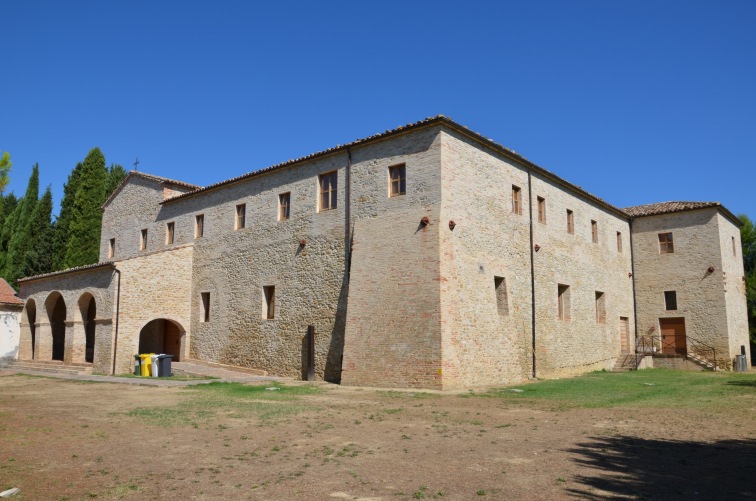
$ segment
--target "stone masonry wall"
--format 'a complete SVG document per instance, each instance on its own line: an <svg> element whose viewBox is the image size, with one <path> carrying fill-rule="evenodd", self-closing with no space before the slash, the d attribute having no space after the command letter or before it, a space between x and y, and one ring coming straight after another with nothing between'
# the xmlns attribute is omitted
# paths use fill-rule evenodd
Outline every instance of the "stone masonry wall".
<svg viewBox="0 0 756 501"><path fill-rule="evenodd" d="M636 218L633 222L633 241L635 265L636 293L639 335L660 335L659 318L685 318L686 335L715 347L718 353L729 353L728 320L722 257L729 247L721 248L718 212L715 208ZM674 253L660 254L658 235L667 232L673 233ZM677 310L665 310L664 291L676 291ZM714 272L707 272L710 266L714 266ZM737 280L737 273L732 273L732 279ZM731 285L737 291L737 282Z"/></svg>
<svg viewBox="0 0 756 501"><path fill-rule="evenodd" d="M190 356L204 360L265 370L274 375L302 378L307 350L305 335L309 324L315 327L316 375L331 381L339 380L347 290L344 280L345 246L345 169L347 162L346 154L335 154L287 169L282 169L162 205L155 223L162 227L168 222L175 222L175 246L193 243L192 285L188 300L192 338ZM318 175L337 170L337 208L318 212ZM275 286L275 307L273 319L264 318L263 286ZM279 194L290 193L290 219L281 221L278 216ZM236 205L245 204L246 226L235 230ZM203 321L202 293L209 293L210 303L209 321ZM195 239L195 220L200 213L204 219L204 235Z"/></svg>
<svg viewBox="0 0 756 501"><path fill-rule="evenodd" d="M150 322L157 319L168 319L178 324L185 332L185 350L189 351L191 344L190 312L192 281L192 245L185 245L165 250L154 251L138 257L116 261L117 268L121 273L120 306L116 368L116 373L126 373L132 370L134 361L133 355L138 353L140 332Z"/></svg>
<svg viewBox="0 0 756 501"><path fill-rule="evenodd" d="M439 217L441 195L440 170L440 128L434 127L355 149L353 153L352 178L352 211L354 235L342 378L343 384L394 387L442 388L442 375L440 317L439 233L445 230ZM401 164L406 166L406 194L389 197L389 167ZM429 218L428 226L420 223L424 216Z"/></svg>
<svg viewBox="0 0 756 501"><path fill-rule="evenodd" d="M19 359L26 360L32 359L32 340L28 314L31 308L36 310L34 359L50 360L52 356L52 334L49 316L59 294L63 299L66 307L65 346L64 363L85 363L86 338L82 310L88 306L87 298L94 298L96 311L93 371L97 373L110 373L112 368L113 344L113 303L115 283L113 270L109 268L97 268L47 277L42 279L20 282L21 287L19 295L26 303L21 315L21 330L19 348Z"/></svg>
<svg viewBox="0 0 756 501"><path fill-rule="evenodd" d="M164 224L156 222L156 216L160 208L159 203L163 201L163 185L155 180L133 175L127 178L127 182L105 208L103 212L100 249L100 262L125 259L145 254L164 247L165 237ZM141 229L148 229L147 250L141 251L140 246ZM115 256L111 260L108 256L110 238L115 238Z"/></svg>
<svg viewBox="0 0 756 501"><path fill-rule="evenodd" d="M628 319L628 332L634 332L632 280L629 274L632 270L628 220L591 201L576 195L550 180L534 174L532 178L532 200L530 206L533 220L534 244L541 248L534 255L536 318L536 376L541 377L559 377L579 374L591 370L610 369L620 352L620 317ZM560 319L558 313L558 288L560 284L569 286L569 319ZM605 322L597 321L596 292L604 292ZM545 200L546 223L538 220L538 196ZM567 209L573 211L574 235L567 231ZM593 243L591 220L597 223L598 243ZM617 243L618 231L622 241L621 253Z"/></svg>
<svg viewBox="0 0 756 501"><path fill-rule="evenodd" d="M530 251L526 169L455 133L444 131L441 135L442 184L443 204L437 228L440 235L441 255L441 305L443 360L443 388L456 388L518 382L528 377L532 369ZM494 277L504 278L508 302L508 314L499 314ZM513 213L511 199L512 185L520 187L524 206L520 215ZM452 219L456 225L452 231L449 224Z"/></svg>
<svg viewBox="0 0 756 501"><path fill-rule="evenodd" d="M725 297L729 351L722 354L726 359L729 355L730 362L736 356L741 354L741 346L745 346L747 361L750 366L750 346L748 330L748 322L746 298L745 276L741 241L739 228L719 211L717 217L717 226L719 230L722 270L722 281L724 289Z"/></svg>

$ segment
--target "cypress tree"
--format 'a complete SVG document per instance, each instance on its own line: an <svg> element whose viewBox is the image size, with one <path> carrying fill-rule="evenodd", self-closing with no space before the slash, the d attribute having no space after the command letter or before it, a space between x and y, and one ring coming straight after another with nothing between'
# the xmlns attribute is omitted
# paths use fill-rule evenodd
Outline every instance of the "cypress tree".
<svg viewBox="0 0 756 501"><path fill-rule="evenodd" d="M105 166L105 158L99 148L93 148L84 160L78 181L78 187L73 199L72 217L69 224L64 266L68 268L96 263L99 257L99 243L101 227L101 207L105 200L108 181L108 172Z"/></svg>
<svg viewBox="0 0 756 501"><path fill-rule="evenodd" d="M79 186L79 182L83 168L83 163L78 163L70 174L64 187L60 213L56 221L54 239L52 249L52 262L53 270L58 271L65 268L65 261L67 245L69 237L69 229L73 216L74 199Z"/></svg>
<svg viewBox="0 0 756 501"><path fill-rule="evenodd" d="M51 220L52 212L52 193L49 185L42 197L38 202L31 216L30 224L32 241L24 257L24 261L22 271L22 276L31 276L46 273L52 271L52 261L53 227Z"/></svg>
<svg viewBox="0 0 756 501"><path fill-rule="evenodd" d="M125 170L121 165L112 163L108 171L108 180L106 188L106 199L110 196L123 180L127 174Z"/></svg>
<svg viewBox="0 0 756 501"><path fill-rule="evenodd" d="M39 168L37 163L33 168L26 192L11 216L5 223L12 223L4 225L4 234L9 230L10 235L3 272L3 276L9 284L14 285L16 280L23 276L24 258L32 243L32 237L31 218L38 201L39 177Z"/></svg>
<svg viewBox="0 0 756 501"><path fill-rule="evenodd" d="M18 205L18 201L13 193L1 198L3 202L2 211L2 225L0 225L0 274L4 269L8 247L14 223L14 217L15 210Z"/></svg>

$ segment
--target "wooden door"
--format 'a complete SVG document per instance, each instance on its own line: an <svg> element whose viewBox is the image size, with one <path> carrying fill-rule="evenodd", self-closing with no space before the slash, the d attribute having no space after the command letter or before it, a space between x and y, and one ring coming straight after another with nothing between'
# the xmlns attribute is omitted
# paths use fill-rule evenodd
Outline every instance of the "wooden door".
<svg viewBox="0 0 756 501"><path fill-rule="evenodd" d="M630 341L628 337L629 333L628 324L628 317L620 317L620 329L621 351L622 354L630 354Z"/></svg>
<svg viewBox="0 0 756 501"><path fill-rule="evenodd" d="M164 323L164 336L163 353L173 355L172 363L181 361L181 349L182 333L179 327L171 321L165 320Z"/></svg>
<svg viewBox="0 0 756 501"><path fill-rule="evenodd" d="M687 355L685 327L685 322L684 318L659 318L661 334L662 354L674 354Z"/></svg>

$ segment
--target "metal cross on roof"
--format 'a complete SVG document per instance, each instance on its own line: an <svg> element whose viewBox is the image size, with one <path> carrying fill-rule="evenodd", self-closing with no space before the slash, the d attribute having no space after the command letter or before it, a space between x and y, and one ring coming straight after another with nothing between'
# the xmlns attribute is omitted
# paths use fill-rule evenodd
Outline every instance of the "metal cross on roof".
<svg viewBox="0 0 756 501"><path fill-rule="evenodd" d="M134 164L133 163L134 167L134 170L138 170L138 164L140 163L138 159L139 158L136 158Z"/></svg>

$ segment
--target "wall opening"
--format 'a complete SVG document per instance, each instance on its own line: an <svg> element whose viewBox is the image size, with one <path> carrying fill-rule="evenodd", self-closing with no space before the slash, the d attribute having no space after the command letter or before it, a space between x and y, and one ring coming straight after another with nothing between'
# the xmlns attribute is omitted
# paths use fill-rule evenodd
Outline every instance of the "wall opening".
<svg viewBox="0 0 756 501"><path fill-rule="evenodd" d="M138 353L147 353L166 354L173 355L172 362L178 362L182 360L185 346L185 331L181 325L171 320L165 319L155 319L146 324L140 331Z"/></svg>
<svg viewBox="0 0 756 501"><path fill-rule="evenodd" d="M45 304L50 324L52 339L52 360L64 360L66 325L66 306L62 296L57 292L52 292L48 298Z"/></svg>
<svg viewBox="0 0 756 501"><path fill-rule="evenodd" d="M508 297L505 277L494 276L494 284L496 297L497 309L499 316L508 316L509 312Z"/></svg>
<svg viewBox="0 0 756 501"><path fill-rule="evenodd" d="M96 316L96 303L94 298L90 293L86 293L79 299L79 306L85 334L85 362L92 363L94 359L95 336L96 328L95 320Z"/></svg>

